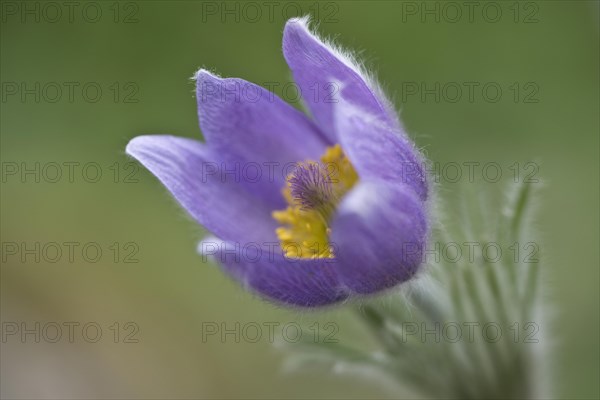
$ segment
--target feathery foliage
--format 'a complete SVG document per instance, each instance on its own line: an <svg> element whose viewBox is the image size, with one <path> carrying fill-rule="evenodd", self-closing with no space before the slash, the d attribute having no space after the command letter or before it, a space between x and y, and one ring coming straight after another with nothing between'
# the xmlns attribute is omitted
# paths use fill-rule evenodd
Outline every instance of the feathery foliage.
<svg viewBox="0 0 600 400"><path fill-rule="evenodd" d="M458 212L443 210L448 220L439 220L432 233L425 271L415 282L381 298L366 300L354 306L358 323L364 324L379 348L367 349L346 344L309 341L285 345L291 350L290 361L296 366L320 362L334 367L336 372L348 372L370 380L374 377L384 380L394 388L410 392L412 396L455 398L539 398L547 395L546 366L542 359L542 322L539 259L539 247L533 236L532 220L535 183L518 183L505 188L505 196L489 196L477 186L463 190Z"/></svg>

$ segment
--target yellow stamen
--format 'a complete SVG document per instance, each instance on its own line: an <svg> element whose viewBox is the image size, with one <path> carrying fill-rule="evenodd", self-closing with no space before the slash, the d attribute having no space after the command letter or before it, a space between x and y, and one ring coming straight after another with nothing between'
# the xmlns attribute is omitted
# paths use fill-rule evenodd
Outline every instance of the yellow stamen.
<svg viewBox="0 0 600 400"><path fill-rule="evenodd" d="M358 180L358 176L350 161L345 155L340 145L336 144L336 146L328 147L320 162L322 168L318 170L327 175L324 180L327 187L321 189L327 191L327 195L321 196L319 200L325 199L326 204L319 204L312 207L292 196L292 180L297 177L295 171L288 175L286 185L283 189L283 195L288 205L286 210L273 211L272 217L284 226L276 228L276 233L286 257L301 258L334 258L332 247L329 242L331 231L329 225L332 214L329 210L334 210L344 194L350 190ZM298 164L299 169L317 162L309 160Z"/></svg>

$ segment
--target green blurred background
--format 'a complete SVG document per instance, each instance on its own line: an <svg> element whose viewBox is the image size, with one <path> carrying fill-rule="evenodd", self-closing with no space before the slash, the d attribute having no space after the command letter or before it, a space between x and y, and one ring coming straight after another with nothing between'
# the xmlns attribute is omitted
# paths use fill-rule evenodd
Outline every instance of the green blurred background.
<svg viewBox="0 0 600 400"><path fill-rule="evenodd" d="M2 2L1 53L1 158L4 168L78 162L72 183L65 174L55 184L42 177L3 174L1 197L1 232L3 247L1 274L1 310L3 322L95 322L104 329L98 343L88 343L76 334L73 344L63 339L58 343L21 343L17 335L2 342L1 391L3 398L304 398L324 397L357 398L387 396L378 386L315 370L293 375L281 369L283 357L266 339L253 343L201 339L202 323L299 322L308 326L315 321L340 323L340 338L355 336L348 311L343 308L308 314L276 308L245 293L213 265L203 263L194 248L205 232L185 215L151 174L133 168L123 151L129 139L140 134L163 133L200 138L191 75L200 67L259 83L279 82L276 94L291 79L280 48L285 18L310 12L320 21L319 32L336 37L343 45L361 51L395 100L407 129L433 162L495 161L502 165L506 177L513 162L538 161L545 184L540 201L539 228L543 237L542 256L552 313L552 326L542 335L556 354L555 381L558 398L599 398L599 190L599 66L598 3L578 1L496 2L503 15L495 24L482 16L483 1L470 22L466 14L453 24L454 12L442 2L360 1L275 3L272 18L261 1L261 17L239 2L161 1L79 3L70 22L68 8L61 6L62 17L55 23L56 12L41 2ZM458 102L406 95L406 83L495 82L504 90L499 102L485 101L478 90L472 103L464 95ZM9 254L5 244L80 242L72 263L64 253L57 263ZM136 322L138 343L113 343L112 323ZM98 243L104 253L98 263L86 262L79 249L87 242ZM102 177L94 184L83 179L81 167L87 163L101 165ZM81 88L92 81L103 89L97 103L83 97ZM439 23L431 15L407 14L409 4L441 10ZM40 100L30 93L21 97L21 82L31 88L40 83ZM137 246L136 263L124 263L124 256ZM441 198L459 186L441 182ZM53 82L63 87L63 95L54 102ZM64 82L77 82L71 102ZM522 91L516 102L509 87L516 82ZM533 86L539 89L531 102L523 101ZM240 13L221 16L224 6ZM98 9L103 13L98 22L92 22ZM114 243L121 249L115 263ZM87 96L95 97L92 83ZM20 14L26 6L33 14ZM55 172L45 169L51 181Z"/></svg>

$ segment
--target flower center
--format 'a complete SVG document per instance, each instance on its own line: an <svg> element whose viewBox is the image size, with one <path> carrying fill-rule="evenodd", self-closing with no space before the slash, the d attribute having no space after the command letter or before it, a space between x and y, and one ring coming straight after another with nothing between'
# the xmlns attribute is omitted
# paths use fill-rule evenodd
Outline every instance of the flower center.
<svg viewBox="0 0 600 400"><path fill-rule="evenodd" d="M358 180L358 175L339 144L327 148L319 163L311 160L298 163L293 172L288 175L286 185L283 189L283 195L288 204L287 209L272 212L273 218L283 225L275 230L286 257L301 258L334 258L333 249L329 242L330 231L329 224L335 212L337 206L346 192L350 190Z"/></svg>

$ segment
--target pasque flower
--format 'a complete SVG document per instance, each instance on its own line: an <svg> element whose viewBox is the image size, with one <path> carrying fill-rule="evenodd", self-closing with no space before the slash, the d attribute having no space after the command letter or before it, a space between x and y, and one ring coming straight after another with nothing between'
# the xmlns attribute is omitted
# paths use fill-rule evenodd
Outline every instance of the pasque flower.
<svg viewBox="0 0 600 400"><path fill-rule="evenodd" d="M213 256L226 272L248 289L280 304L304 307L318 307L341 301L353 296L376 293L410 279L419 270L428 230L427 212L428 185L420 154L405 134L394 110L372 79L347 55L310 32L307 18L288 20L283 35L283 52L310 116L306 115L263 88L241 79L223 78L201 69L196 75L199 122L207 143L185 138L157 135L135 137L127 146L126 152L137 159L161 181L190 215L214 235L201 242L199 251Z"/></svg>

